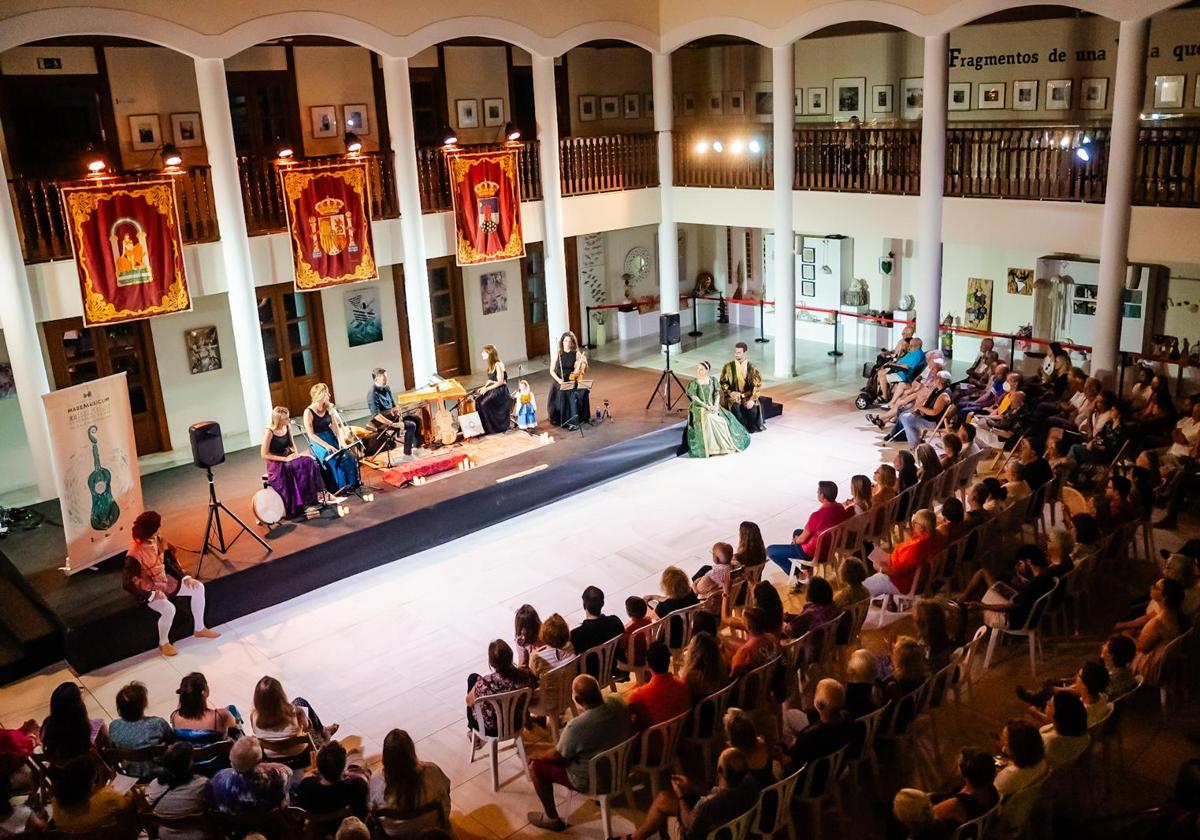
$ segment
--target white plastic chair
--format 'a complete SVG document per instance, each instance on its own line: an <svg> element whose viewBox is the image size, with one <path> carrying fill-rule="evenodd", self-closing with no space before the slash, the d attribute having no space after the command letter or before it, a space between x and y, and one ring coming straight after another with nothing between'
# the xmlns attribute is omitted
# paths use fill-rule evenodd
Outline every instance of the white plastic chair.
<svg viewBox="0 0 1200 840"><path fill-rule="evenodd" d="M1061 584L1061 579L1056 579L1051 589L1037 599L1033 604L1023 626L1019 628L992 626L983 668L987 672L995 649L1002 635L1028 639L1031 670L1031 675L1036 678L1037 661L1040 653L1041 636L1039 630L1043 618L1053 597Z"/></svg>
<svg viewBox="0 0 1200 840"><path fill-rule="evenodd" d="M689 713L685 713L647 728L640 733L640 743L637 760L634 765L634 769L647 775L650 780L652 797L657 795L660 785L660 775L662 771L670 769L675 761L677 751Z"/></svg>
<svg viewBox="0 0 1200 840"><path fill-rule="evenodd" d="M794 793L793 802L809 809L812 820L811 839L820 840L822 833L823 814L827 798L832 798L838 818L844 820L840 789L840 770L848 747L844 747L836 752L809 762L802 770L801 782Z"/></svg>
<svg viewBox="0 0 1200 840"><path fill-rule="evenodd" d="M950 840L990 840L992 836L992 827L999 815L1001 806L999 802L991 809L975 819L962 823L951 836Z"/></svg>
<svg viewBox="0 0 1200 840"><path fill-rule="evenodd" d="M521 760L522 766L528 776L528 766L522 734L533 695L533 688L526 687L518 690L477 698L470 708L477 725L477 730L468 730L470 749L469 762L473 763L479 750L485 745L489 751L493 792L499 792L498 771L498 749L502 743L512 742ZM488 706L495 712L496 730L494 734L486 734L483 709Z"/></svg>
<svg viewBox="0 0 1200 840"><path fill-rule="evenodd" d="M705 840L745 840L749 833L752 826L756 821L758 808L757 804L742 815L714 829L706 836Z"/></svg>
<svg viewBox="0 0 1200 840"><path fill-rule="evenodd" d="M556 744L560 732L562 715L569 711L575 712L571 694L571 686L574 679L580 672L580 658L574 658L542 674L540 678L536 696L538 711L547 717L547 725L553 740Z"/></svg>
<svg viewBox="0 0 1200 840"><path fill-rule="evenodd" d="M617 649L623 639L620 635L578 654L580 673L586 673L595 675L602 689L609 688L616 691L615 668Z"/></svg>
<svg viewBox="0 0 1200 840"><path fill-rule="evenodd" d="M852 787L861 799L860 766L868 762L874 788L877 792L880 788L879 763L875 748L875 742L881 726L891 705L890 701L881 705L878 709L855 720L863 728L861 745L858 751L846 756L846 767L852 778Z"/></svg>
<svg viewBox="0 0 1200 840"><path fill-rule="evenodd" d="M786 830L788 840L795 840L796 835L791 806L796 786L804 770L803 767L783 779L761 790L756 812L756 817L749 833L765 838L771 838Z"/></svg>
<svg viewBox="0 0 1200 840"><path fill-rule="evenodd" d="M632 752L641 735L635 735L609 749L597 754L590 759L587 766L588 782L582 794L597 801L600 807L604 837L613 837L610 804L612 798L625 792L628 780L628 764Z"/></svg>
<svg viewBox="0 0 1200 840"><path fill-rule="evenodd" d="M655 621L629 634L626 641L624 662L617 658L615 666L618 670L632 675L637 685L641 685L649 680L649 668L645 661L645 653L652 643L663 640L665 630L667 626L664 621ZM637 653L640 649L643 661L639 664L637 660Z"/></svg>
<svg viewBox="0 0 1200 840"><path fill-rule="evenodd" d="M729 685L699 701L687 718L681 739L697 746L701 750L704 768L712 767L711 755L716 741L723 737L723 717L730 704L737 683L731 681Z"/></svg>
<svg viewBox="0 0 1200 840"><path fill-rule="evenodd" d="M691 640L696 616L706 609L706 601L697 604L682 608L662 617L660 621L665 627L663 640L668 646L672 654L673 660L682 656Z"/></svg>

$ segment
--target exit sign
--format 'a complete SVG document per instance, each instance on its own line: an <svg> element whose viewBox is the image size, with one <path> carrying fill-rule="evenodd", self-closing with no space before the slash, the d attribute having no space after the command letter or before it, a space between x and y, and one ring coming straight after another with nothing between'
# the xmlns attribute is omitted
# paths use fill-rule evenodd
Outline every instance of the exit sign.
<svg viewBox="0 0 1200 840"><path fill-rule="evenodd" d="M62 59L59 57L39 57L36 59L38 69L43 70L62 70Z"/></svg>

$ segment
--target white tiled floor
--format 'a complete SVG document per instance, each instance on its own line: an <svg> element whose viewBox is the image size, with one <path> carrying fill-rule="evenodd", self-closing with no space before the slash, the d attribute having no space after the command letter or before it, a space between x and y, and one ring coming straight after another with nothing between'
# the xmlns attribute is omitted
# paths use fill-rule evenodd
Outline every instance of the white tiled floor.
<svg viewBox="0 0 1200 840"><path fill-rule="evenodd" d="M741 519L759 521L768 542L784 541L815 505L815 482L829 477L845 488L852 473L870 473L881 456L876 435L867 432L849 402L861 382L861 360L848 353L836 366L816 344L799 355L802 377L769 388L785 402L785 413L742 454L706 461L676 458L432 550L356 576L223 626L219 641L184 640L174 660L149 654L79 677L63 666L0 689L0 721L9 726L44 715L50 690L61 680L80 679L93 712L110 717L118 687L134 678L149 686L152 713L169 713L180 677L196 669L207 674L215 703L233 703L248 712L253 685L264 673L279 676L288 691L307 698L326 722L341 722L343 734L362 735L368 755L377 754L385 734L394 726L409 730L423 758L439 763L453 781L454 823L459 835L490 839L530 833L524 817L537 803L512 752L501 765L502 791L492 793L485 759L467 764L462 701L467 673L484 669L488 641L512 636L513 609L532 602L543 616L560 611L573 625L580 616L579 593L587 584L601 585L616 613L627 595L656 592L659 573L671 562L690 571L702 562L714 540L734 540ZM576 835L598 838L602 833L594 806L574 797L564 809ZM713 335L714 345L684 351L684 362L706 352L716 362L733 340L732 334ZM611 359L623 354L611 345L595 355ZM657 366L652 345L639 361ZM771 352L772 345L751 345L756 356ZM623 816L615 830L629 830Z"/></svg>

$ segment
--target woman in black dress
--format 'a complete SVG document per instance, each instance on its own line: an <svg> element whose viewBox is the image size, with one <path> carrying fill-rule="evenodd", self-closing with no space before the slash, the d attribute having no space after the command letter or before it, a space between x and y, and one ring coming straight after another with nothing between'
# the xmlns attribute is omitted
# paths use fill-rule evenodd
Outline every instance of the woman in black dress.
<svg viewBox="0 0 1200 840"><path fill-rule="evenodd" d="M478 393L476 399L476 407L486 434L506 432L509 428L511 413L510 398L505 367L494 345L488 344L483 347L482 354L487 363L488 382Z"/></svg>
<svg viewBox="0 0 1200 840"><path fill-rule="evenodd" d="M555 384L551 386L548 403L550 420L553 425L564 426L571 424L579 424L590 418L590 403L588 391L576 389L561 390L559 386L576 376L581 378L586 374L587 358L579 348L577 338L573 332L567 331L560 337L557 348L551 363L550 372Z"/></svg>

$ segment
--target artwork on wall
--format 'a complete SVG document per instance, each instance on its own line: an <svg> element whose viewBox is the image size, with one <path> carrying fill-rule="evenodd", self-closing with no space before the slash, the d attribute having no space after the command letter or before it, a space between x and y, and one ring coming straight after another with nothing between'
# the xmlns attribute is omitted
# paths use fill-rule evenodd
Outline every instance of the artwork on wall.
<svg viewBox="0 0 1200 840"><path fill-rule="evenodd" d="M647 117L653 117L654 113L654 103L653 94L648 93L643 95L643 114Z"/></svg>
<svg viewBox="0 0 1200 840"><path fill-rule="evenodd" d="M833 80L834 119L840 122L849 120L853 117L861 121L865 115L865 78L837 78Z"/></svg>
<svg viewBox="0 0 1200 840"><path fill-rule="evenodd" d="M213 325L186 330L184 334L189 370L192 375L219 370L222 368L222 363L217 328Z"/></svg>
<svg viewBox="0 0 1200 840"><path fill-rule="evenodd" d="M332 138L338 136L338 123L335 105L310 106L311 135L315 138Z"/></svg>
<svg viewBox="0 0 1200 840"><path fill-rule="evenodd" d="M372 286L350 288L344 292L343 298L348 344L350 348L374 343L382 341L382 327L377 289Z"/></svg>
<svg viewBox="0 0 1200 840"><path fill-rule="evenodd" d="M1194 87L1194 107L1200 108L1200 75L1198 75Z"/></svg>
<svg viewBox="0 0 1200 840"><path fill-rule="evenodd" d="M992 309L992 280L981 278L968 278L965 313L963 325L969 328L986 331L990 329L990 324Z"/></svg>
<svg viewBox="0 0 1200 840"><path fill-rule="evenodd" d="M916 120L921 118L923 110L923 77L902 79L900 89L902 112L902 118L906 120Z"/></svg>
<svg viewBox="0 0 1200 840"><path fill-rule="evenodd" d="M1102 110L1107 106L1108 78L1084 78L1081 84L1081 90L1080 109Z"/></svg>
<svg viewBox="0 0 1200 840"><path fill-rule="evenodd" d="M1006 83L978 83L978 109L983 110L1005 108L1006 100Z"/></svg>
<svg viewBox="0 0 1200 840"><path fill-rule="evenodd" d="M202 125L199 113L191 112L172 113L170 117L173 141L178 148L198 147L203 145Z"/></svg>
<svg viewBox="0 0 1200 840"><path fill-rule="evenodd" d="M793 116L799 116L804 114L803 106L804 98L802 88L794 88L793 111Z"/></svg>
<svg viewBox="0 0 1200 840"><path fill-rule="evenodd" d="M815 281L815 264L801 264L801 279L808 281Z"/></svg>
<svg viewBox="0 0 1200 840"><path fill-rule="evenodd" d="M809 280L802 280L800 292L801 297L811 298L816 296L816 286L815 281Z"/></svg>
<svg viewBox="0 0 1200 840"><path fill-rule="evenodd" d="M708 105L707 112L711 115L721 115L723 112L723 98L721 93L711 93L707 95Z"/></svg>
<svg viewBox="0 0 1200 840"><path fill-rule="evenodd" d="M876 85L872 87L871 106L872 113L892 113L894 109L893 100L893 85Z"/></svg>
<svg viewBox="0 0 1200 840"><path fill-rule="evenodd" d="M1183 106L1184 99L1185 75L1157 75L1154 81L1154 108L1179 108Z"/></svg>
<svg viewBox="0 0 1200 840"><path fill-rule="evenodd" d="M137 151L150 151L157 150L162 144L160 121L158 114L141 114L128 116L132 148Z"/></svg>
<svg viewBox="0 0 1200 840"><path fill-rule="evenodd" d="M1029 269L1009 268L1007 272L1007 290L1009 294L1026 295L1032 295L1033 287L1033 270Z"/></svg>
<svg viewBox="0 0 1200 840"><path fill-rule="evenodd" d="M508 307L506 272L502 271L487 272L480 275L480 282L482 310L484 316L507 311Z"/></svg>
<svg viewBox="0 0 1200 840"><path fill-rule="evenodd" d="M1013 99L1012 106L1013 110L1036 110L1038 98L1038 81L1034 80L1014 81Z"/></svg>
<svg viewBox="0 0 1200 840"><path fill-rule="evenodd" d="M827 89L823 87L818 88L808 88L806 91L806 113L812 115L823 114L827 113Z"/></svg>
<svg viewBox="0 0 1200 840"><path fill-rule="evenodd" d="M597 100L595 95L580 95L578 98L578 109L579 119L581 122L594 121L597 117L596 106L597 108Z"/></svg>
<svg viewBox="0 0 1200 840"><path fill-rule="evenodd" d="M346 104L342 106L343 121L346 131L351 131L361 135L370 133L370 127L367 106L364 102L357 104Z"/></svg>
<svg viewBox="0 0 1200 840"><path fill-rule="evenodd" d="M641 117L641 98L639 94L635 93L626 93L623 97L623 115L625 119L636 119Z"/></svg>
<svg viewBox="0 0 1200 840"><path fill-rule="evenodd" d="M498 98L484 98L483 103L484 126L488 127L496 127L504 125L504 99Z"/></svg>
<svg viewBox="0 0 1200 840"><path fill-rule="evenodd" d="M477 128L479 124L478 102L474 99L459 99L455 101L457 122L458 128Z"/></svg>
<svg viewBox="0 0 1200 840"><path fill-rule="evenodd" d="M745 111L744 91L727 91L725 94L725 113L731 115L743 115Z"/></svg>
<svg viewBox="0 0 1200 840"><path fill-rule="evenodd" d="M949 83L948 92L947 107L949 111L962 111L969 110L971 106L971 90L972 84L969 82Z"/></svg>
<svg viewBox="0 0 1200 840"><path fill-rule="evenodd" d="M754 100L754 115L762 117L770 117L773 113L773 91L770 83L759 83L756 88L753 94Z"/></svg>
<svg viewBox="0 0 1200 840"><path fill-rule="evenodd" d="M696 112L696 93L683 92L681 99L681 115L689 117L694 116Z"/></svg>
<svg viewBox="0 0 1200 840"><path fill-rule="evenodd" d="M815 247L803 247L801 250L801 257L802 263L812 264L815 263Z"/></svg>
<svg viewBox="0 0 1200 840"><path fill-rule="evenodd" d="M600 115L601 119L615 119L619 117L620 99L616 96L602 96L600 99Z"/></svg>
<svg viewBox="0 0 1200 840"><path fill-rule="evenodd" d="M1057 80L1048 80L1046 84L1046 101L1045 106L1046 110L1070 110L1072 79L1059 79Z"/></svg>

